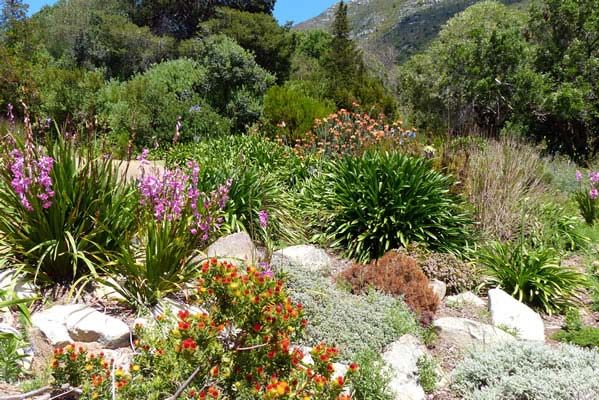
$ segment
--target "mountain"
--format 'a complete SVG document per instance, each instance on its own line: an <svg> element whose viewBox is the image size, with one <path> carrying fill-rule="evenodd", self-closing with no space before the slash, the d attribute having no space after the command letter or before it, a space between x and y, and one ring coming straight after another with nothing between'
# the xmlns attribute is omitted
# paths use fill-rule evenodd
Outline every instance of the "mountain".
<svg viewBox="0 0 599 400"><path fill-rule="evenodd" d="M348 0L348 16L352 32L352 36L366 53L373 55L387 67L391 65L405 61L412 55L425 49L435 37L445 23L453 16L481 0ZM297 30L322 29L328 30L333 20L337 5L334 5L318 16L294 26ZM503 4L523 7L529 4L529 0L502 0Z"/></svg>

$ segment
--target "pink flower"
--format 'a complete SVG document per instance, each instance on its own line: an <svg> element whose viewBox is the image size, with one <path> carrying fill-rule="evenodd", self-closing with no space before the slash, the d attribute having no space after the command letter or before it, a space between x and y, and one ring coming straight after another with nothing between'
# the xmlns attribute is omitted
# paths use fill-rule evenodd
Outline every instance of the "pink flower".
<svg viewBox="0 0 599 400"><path fill-rule="evenodd" d="M576 181L580 182L582 178L582 173L578 170L576 170L575 177L576 177Z"/></svg>
<svg viewBox="0 0 599 400"><path fill-rule="evenodd" d="M263 210L262 210L258 212L259 217L259 221L260 225L262 228L266 228L268 224L268 216L269 218L267 211Z"/></svg>
<svg viewBox="0 0 599 400"><path fill-rule="evenodd" d="M599 190L598 192L597 188L593 187L590 192L589 194L591 199L594 200L599 196Z"/></svg>

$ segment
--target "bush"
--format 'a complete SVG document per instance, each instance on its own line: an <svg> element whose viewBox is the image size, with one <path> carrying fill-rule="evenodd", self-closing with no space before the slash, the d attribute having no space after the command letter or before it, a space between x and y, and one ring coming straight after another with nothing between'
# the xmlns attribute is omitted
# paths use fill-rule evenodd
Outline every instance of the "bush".
<svg viewBox="0 0 599 400"><path fill-rule="evenodd" d="M300 339L307 322L304 318L302 304L293 304L286 293L283 281L277 280L265 271L251 267L241 270L228 263L212 259L203 263L198 270L201 276L197 289L198 305L209 308L209 313L201 311L193 315L188 309L179 311L176 319L158 315L157 325L135 328L138 339L133 344L135 351L131 364L127 368L119 367L100 355L90 355L83 349L75 349L72 345L56 350L51 365L56 387L66 383L82 389L82 399L108 400L114 398L113 390L124 400L177 398L181 394L186 398L245 399L271 399L286 396L290 398L316 398L325 400L347 400L349 396L340 394L359 366L351 363L345 377L332 378L334 366L339 350L321 343L309 352L314 362L311 366L303 361L304 353L291 345Z"/></svg>
<svg viewBox="0 0 599 400"><path fill-rule="evenodd" d="M584 326L580 317L580 312L576 309L571 309L566 315L566 328L557 332L552 337L552 339L587 348L599 348L599 329L591 326Z"/></svg>
<svg viewBox="0 0 599 400"><path fill-rule="evenodd" d="M543 344L531 342L517 342L491 348L483 352L472 352L457 366L452 375L453 387L461 395L468 399L485 400L506 400L519 399L542 400L552 399L559 400L584 399L594 399L599 393L599 381L595 378L599 372L599 352L584 350L574 346L563 345L557 348L550 347Z"/></svg>
<svg viewBox="0 0 599 400"><path fill-rule="evenodd" d="M549 313L561 311L580 302L577 296L586 283L586 279L584 275L571 268L560 265L560 259L553 248L542 247L530 249L521 241L517 243L511 242L502 243L494 242L480 249L478 256L478 261L484 269L486 277L486 285L499 286L520 301Z"/></svg>
<svg viewBox="0 0 599 400"><path fill-rule="evenodd" d="M332 112L335 108L334 104L329 101L320 100L307 95L298 88L290 84L283 86L275 86L270 88L266 94L264 100L264 115L268 123L281 127L285 141L289 143L294 143L296 139L302 138L312 127L316 118L323 118Z"/></svg>
<svg viewBox="0 0 599 400"><path fill-rule="evenodd" d="M328 278L290 266L283 269L289 289L289 294L293 300L302 304L310 323L307 327L304 343L309 345L319 343L326 339L341 350L340 356L342 360L354 359L359 354L365 351L382 351L384 347L407 333L418 334L419 326L403 300L372 290L366 295L354 295L345 291L337 290Z"/></svg>
<svg viewBox="0 0 599 400"><path fill-rule="evenodd" d="M155 144L167 145L175 141L175 135L179 135L176 141L183 143L201 139L207 136L229 135L231 124L230 120L216 113L207 102L195 89L205 82L207 72L205 68L198 63L188 59L179 59L157 64L144 73L137 75L125 82L111 81L100 91L99 112L101 119L105 121L115 137L126 136L125 145L135 131L135 144L140 147L155 147ZM177 128L177 121L180 121L181 127Z"/></svg>
<svg viewBox="0 0 599 400"><path fill-rule="evenodd" d="M93 158L91 150L87 151L72 139L59 136L56 143L49 144L46 155L33 141L31 126L26 124L27 137L25 147L8 139L3 146L3 166L0 170L0 201L3 211L0 221L0 229L4 234L4 239L23 271L47 284L54 282L70 283L75 279L94 271L97 266L109 260L109 256L132 237L134 217L133 211L134 195L131 189L120 182L115 166L108 158Z"/></svg>
<svg viewBox="0 0 599 400"><path fill-rule="evenodd" d="M409 248L398 250L404 252L415 259L419 267L429 279L436 279L444 282L447 286L447 290L448 294L458 294L473 289L480 284L482 276L480 270L474 262L463 261L451 253L442 253L429 251L419 246L407 246Z"/></svg>
<svg viewBox="0 0 599 400"><path fill-rule="evenodd" d="M188 57L196 61L204 68L205 74L201 84L197 86L197 93L209 103L211 107L219 113L231 119L234 132L245 132L248 126L258 121L262 114L263 97L269 87L275 83L275 77L259 66L256 62L253 55L241 47L232 39L224 35L220 34L203 39L193 39L182 41L179 48L181 56Z"/></svg>
<svg viewBox="0 0 599 400"><path fill-rule="evenodd" d="M417 360L418 374L418 380L420 384L426 393L431 393L435 390L438 379L437 372L437 362L432 358L427 355L423 355Z"/></svg>
<svg viewBox="0 0 599 400"><path fill-rule="evenodd" d="M469 229L470 220L460 198L449 193L454 183L453 179L432 169L431 164L426 160L395 153L380 153L369 151L359 158L346 157L326 163L322 171L308 187L308 207L312 207L313 220L318 222L317 228L323 229L316 237L331 241L333 247L345 249L347 256L363 262L379 257L389 250L415 242L424 242L434 249L457 251L463 247L471 236Z"/></svg>
<svg viewBox="0 0 599 400"><path fill-rule="evenodd" d="M589 185L586 185L583 189L582 178L582 173L577 170L575 176L579 186L578 191L574 194L574 198L579 207L580 213L589 226L593 226L599 215L599 210L597 207L597 197L599 196L599 192L596 187L596 186L599 181L599 172L590 171L588 174L589 178Z"/></svg>
<svg viewBox="0 0 599 400"><path fill-rule="evenodd" d="M358 354L355 359L360 368L352 379L351 398L357 400L393 400L394 396L389 387L391 380L391 376L387 368L385 368L385 363L380 353L368 350Z"/></svg>
<svg viewBox="0 0 599 400"><path fill-rule="evenodd" d="M303 156L311 154L327 157L335 157L347 155L359 156L369 149L373 148L392 149L409 154L418 153L419 148L416 139L416 132L402 129L402 121L396 121L390 122L386 120L384 115L372 116L365 112L360 112L359 107L354 113L343 109L329 115L325 118L315 120L312 129L296 141L294 148L297 153Z"/></svg>
<svg viewBox="0 0 599 400"><path fill-rule="evenodd" d="M418 267L415 260L401 253L390 251L377 260L373 261L367 265L355 264L341 274L341 278L351 286L352 292L358 294L373 288L395 296L401 295L406 303L419 317L422 324L427 326L431 323L439 303L439 299L429 286L429 281Z"/></svg>

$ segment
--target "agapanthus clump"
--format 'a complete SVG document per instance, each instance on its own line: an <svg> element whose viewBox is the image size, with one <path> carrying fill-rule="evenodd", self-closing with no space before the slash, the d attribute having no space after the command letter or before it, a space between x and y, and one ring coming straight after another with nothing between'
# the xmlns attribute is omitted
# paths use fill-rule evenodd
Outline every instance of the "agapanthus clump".
<svg viewBox="0 0 599 400"><path fill-rule="evenodd" d="M576 181L579 183L579 189L575 194L575 199L579 206L580 212L586 223L590 226L592 226L599 215L599 211L597 209L597 198L599 195L599 191L597 187L599 182L599 172L589 171L588 174L588 184L583 183L583 174L577 169L575 176Z"/></svg>

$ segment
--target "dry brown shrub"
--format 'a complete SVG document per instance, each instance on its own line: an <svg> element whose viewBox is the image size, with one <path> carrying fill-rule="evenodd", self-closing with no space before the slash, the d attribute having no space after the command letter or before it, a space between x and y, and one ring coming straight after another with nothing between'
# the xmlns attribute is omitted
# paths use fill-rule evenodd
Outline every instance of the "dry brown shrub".
<svg viewBox="0 0 599 400"><path fill-rule="evenodd" d="M374 260L367 264L355 264L350 268L342 273L341 277L350 285L353 293L358 294L373 288L392 295L403 295L406 303L419 317L421 324L426 326L431 323L439 303L439 299L429 287L429 282L425 275L419 268L415 260L407 255L393 251L389 251L378 260Z"/></svg>

